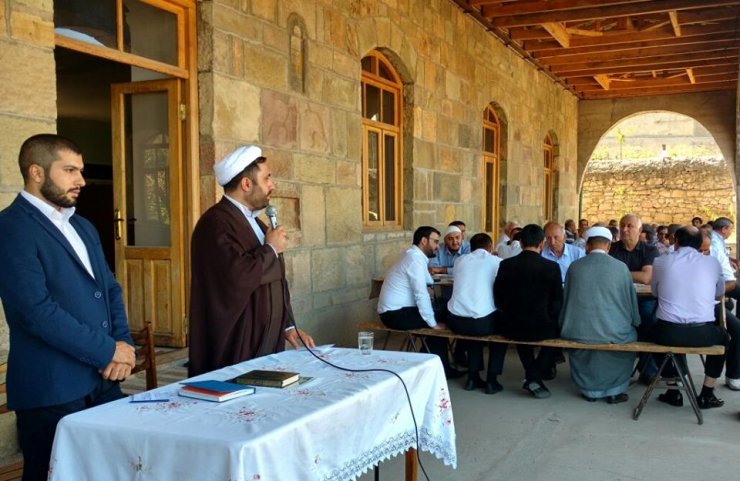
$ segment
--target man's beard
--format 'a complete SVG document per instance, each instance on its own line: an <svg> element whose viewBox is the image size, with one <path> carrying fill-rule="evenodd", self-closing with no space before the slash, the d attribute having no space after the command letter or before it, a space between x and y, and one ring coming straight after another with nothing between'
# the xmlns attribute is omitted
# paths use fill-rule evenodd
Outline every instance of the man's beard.
<svg viewBox="0 0 740 481"><path fill-rule="evenodd" d="M48 172L40 189L40 192L47 201L59 207L66 208L74 207L76 204L76 199L67 197L65 192L56 185L49 177Z"/></svg>

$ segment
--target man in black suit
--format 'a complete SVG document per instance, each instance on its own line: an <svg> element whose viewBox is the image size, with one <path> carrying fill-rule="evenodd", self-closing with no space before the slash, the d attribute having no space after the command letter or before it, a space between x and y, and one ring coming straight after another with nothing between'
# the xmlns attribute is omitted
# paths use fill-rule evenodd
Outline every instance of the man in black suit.
<svg viewBox="0 0 740 481"><path fill-rule="evenodd" d="M515 340L539 340L559 337L558 320L563 298L560 271L557 263L546 259L541 256L545 236L542 228L534 223L524 227L521 234L522 253L501 262L494 284L495 303L501 313L503 335ZM535 359L533 346L517 345L517 350L525 372L525 381L522 387L537 398L547 398L551 394L542 382L543 374L551 371L557 350L550 348L541 348L539 354Z"/></svg>

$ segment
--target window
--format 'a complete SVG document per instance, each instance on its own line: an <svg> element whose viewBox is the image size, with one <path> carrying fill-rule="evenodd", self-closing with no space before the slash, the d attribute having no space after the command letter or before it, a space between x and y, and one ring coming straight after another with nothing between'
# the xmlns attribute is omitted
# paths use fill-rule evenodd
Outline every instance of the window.
<svg viewBox="0 0 740 481"><path fill-rule="evenodd" d="M554 149L552 140L549 134L545 138L543 151L544 163L544 187L543 192L544 196L543 200L544 212L544 221L553 220L553 193L554 155Z"/></svg>
<svg viewBox="0 0 740 481"><path fill-rule="evenodd" d="M362 59L362 133L363 137L362 154L362 187L363 195L362 202L363 222L365 226L380 227L400 227L402 199L401 180L401 93L402 85L395 70L385 57L378 52L372 52Z"/></svg>
<svg viewBox="0 0 740 481"><path fill-rule="evenodd" d="M496 233L498 222L499 208L498 210L499 187L500 163L500 139L501 125L498 117L492 105L490 105L484 110L483 121L483 190L484 194L483 207L483 223L485 232Z"/></svg>

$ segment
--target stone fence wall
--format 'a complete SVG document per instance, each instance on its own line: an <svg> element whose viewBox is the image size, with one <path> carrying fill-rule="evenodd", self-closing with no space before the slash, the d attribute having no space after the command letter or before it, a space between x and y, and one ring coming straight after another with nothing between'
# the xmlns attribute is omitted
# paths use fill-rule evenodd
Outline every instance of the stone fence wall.
<svg viewBox="0 0 740 481"><path fill-rule="evenodd" d="M585 174L582 189L582 217L594 222L620 218L624 213L633 212L639 214L646 223L668 224L673 223L688 223L692 217L698 216L705 220L723 216L735 219L736 209L736 195L731 171L724 160L702 160L692 159L680 160L664 159L647 161L609 161L589 162Z"/></svg>

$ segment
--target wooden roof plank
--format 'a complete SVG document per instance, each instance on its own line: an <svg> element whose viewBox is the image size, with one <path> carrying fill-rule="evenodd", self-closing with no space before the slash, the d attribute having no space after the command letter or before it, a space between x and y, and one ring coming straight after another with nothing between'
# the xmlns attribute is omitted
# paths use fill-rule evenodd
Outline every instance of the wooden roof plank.
<svg viewBox="0 0 740 481"><path fill-rule="evenodd" d="M664 55L652 57L614 59L599 61L572 63L554 66L549 69L557 75L565 71L585 71L595 75L599 73L607 73L614 69L636 67L645 70L663 70L668 68L679 69L691 67L697 62L706 61L728 60L721 63L737 63L737 49L724 49L722 50L681 54L675 55ZM667 65L670 67L657 67L657 65Z"/></svg>
<svg viewBox="0 0 740 481"><path fill-rule="evenodd" d="M720 83L703 85L699 84L695 85L687 84L686 86L669 88L663 87L646 87L637 89L609 90L610 91L597 90L589 92L579 92L584 100L596 99L617 98L658 95L668 95L723 90L732 91L737 88L737 83L734 81Z"/></svg>
<svg viewBox="0 0 740 481"><path fill-rule="evenodd" d="M681 37L681 25L678 19L678 15L677 11L673 10L668 12L671 24L674 31L676 37Z"/></svg>
<svg viewBox="0 0 740 481"><path fill-rule="evenodd" d="M579 9L590 7L602 7L608 5L614 5L628 3L634 3L647 0L544 0L522 1L497 6L487 5L485 0L471 0L470 5L482 6L481 13L488 18L493 18L534 13L564 11Z"/></svg>
<svg viewBox="0 0 740 481"><path fill-rule="evenodd" d="M492 25L498 27L510 27L540 24L548 22L564 22L582 20L590 20L648 14L653 13L666 13L672 10L697 9L702 9L719 6L740 4L739 0L707 0L700 2L693 0L651 0L600 6L591 6L576 9L515 14L499 17L489 17L486 13L486 8L482 10L483 16L489 19Z"/></svg>
<svg viewBox="0 0 740 481"><path fill-rule="evenodd" d="M570 35L562 24L558 23L546 23L541 26L555 38L562 47L568 48L570 45Z"/></svg>

